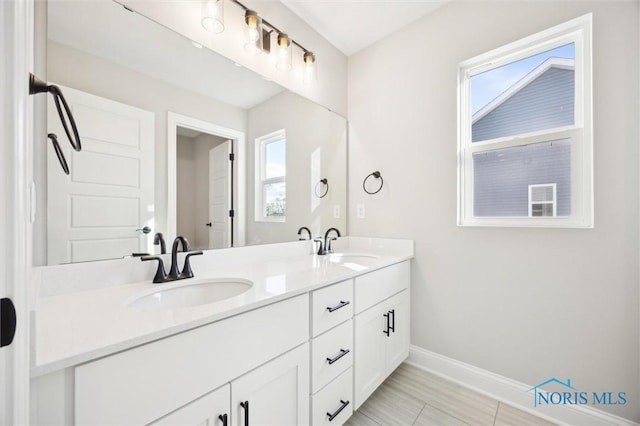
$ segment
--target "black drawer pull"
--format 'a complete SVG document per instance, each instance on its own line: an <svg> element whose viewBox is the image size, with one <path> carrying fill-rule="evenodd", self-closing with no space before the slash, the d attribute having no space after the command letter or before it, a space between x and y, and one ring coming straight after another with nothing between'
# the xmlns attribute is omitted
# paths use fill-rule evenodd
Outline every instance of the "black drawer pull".
<svg viewBox="0 0 640 426"><path fill-rule="evenodd" d="M389 328L389 330L395 333L395 309L393 309L390 311L389 312L391 316L391 325Z"/></svg>
<svg viewBox="0 0 640 426"><path fill-rule="evenodd" d="M329 365L333 364L334 363L344 356L350 352L350 350L348 349L340 349L340 354L339 354L333 358L328 358L327 356L326 360L327 360Z"/></svg>
<svg viewBox="0 0 640 426"><path fill-rule="evenodd" d="M328 420L331 421L337 416L338 416L343 409L348 406L350 402L348 401L340 400L341 404L341 405L333 414L328 412L325 414L328 416Z"/></svg>
<svg viewBox="0 0 640 426"><path fill-rule="evenodd" d="M243 401L245 402L240 402L240 406L244 409L244 426L249 426L249 402L247 401Z"/></svg>
<svg viewBox="0 0 640 426"><path fill-rule="evenodd" d="M225 412L225 414L219 415L218 417L221 422L222 422L222 426L228 426L228 416Z"/></svg>
<svg viewBox="0 0 640 426"><path fill-rule="evenodd" d="M350 302L348 301L339 301L341 302L337 305L333 307L329 307L325 308L330 312L333 312L341 308L350 304Z"/></svg>
<svg viewBox="0 0 640 426"><path fill-rule="evenodd" d="M386 330L382 330L384 331L382 332L388 336L390 335L391 326L390 325L390 311L382 315L386 318Z"/></svg>

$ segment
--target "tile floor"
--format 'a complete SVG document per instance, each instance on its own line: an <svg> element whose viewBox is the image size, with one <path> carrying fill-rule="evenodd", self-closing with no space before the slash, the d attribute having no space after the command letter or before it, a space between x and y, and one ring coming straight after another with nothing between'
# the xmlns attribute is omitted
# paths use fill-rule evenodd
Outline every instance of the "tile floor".
<svg viewBox="0 0 640 426"><path fill-rule="evenodd" d="M347 422L347 426L373 426L412 425L421 426L434 425L443 426L472 425L517 426L540 425L554 425L549 422L488 397L407 364L402 364L371 396L353 415Z"/></svg>

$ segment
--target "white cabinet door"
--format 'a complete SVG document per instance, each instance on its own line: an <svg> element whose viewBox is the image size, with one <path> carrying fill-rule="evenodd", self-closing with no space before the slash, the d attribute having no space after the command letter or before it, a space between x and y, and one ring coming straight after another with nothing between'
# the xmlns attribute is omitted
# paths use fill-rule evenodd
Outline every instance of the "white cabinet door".
<svg viewBox="0 0 640 426"><path fill-rule="evenodd" d="M151 424L154 426L194 426L198 425L217 426L225 426L230 425L230 385L226 384L220 388L194 401Z"/></svg>
<svg viewBox="0 0 640 426"><path fill-rule="evenodd" d="M306 343L263 365L241 377L231 382L232 402L232 416L233 424L239 426L261 426L272 425L276 426L299 425L306 425L309 421L309 345Z"/></svg>
<svg viewBox="0 0 640 426"><path fill-rule="evenodd" d="M355 402L354 409L358 408L373 392L383 381L386 376L385 371L386 358L385 349L387 336L383 333L386 328L386 319L383 315L387 312L386 305L378 304L355 317L355 354L354 363L355 369L354 398Z"/></svg>
<svg viewBox="0 0 640 426"><path fill-rule="evenodd" d="M386 352L385 366L388 375L403 362L407 358L408 354L410 334L409 301L409 291L405 290L390 298L385 304L391 314L391 320L393 327L388 337L385 334L386 342Z"/></svg>
<svg viewBox="0 0 640 426"><path fill-rule="evenodd" d="M363 312L355 317L355 374L354 393L355 405L354 409L358 408L408 355L409 341L409 290L403 291Z"/></svg>

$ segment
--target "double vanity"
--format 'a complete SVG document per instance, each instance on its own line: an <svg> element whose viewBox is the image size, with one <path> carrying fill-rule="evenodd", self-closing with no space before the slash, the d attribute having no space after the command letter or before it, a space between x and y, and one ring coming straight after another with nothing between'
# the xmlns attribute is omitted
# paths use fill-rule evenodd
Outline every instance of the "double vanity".
<svg viewBox="0 0 640 426"><path fill-rule="evenodd" d="M412 241L348 237L335 240L334 254L316 255L309 241L210 251L191 259L194 278L152 285L155 264L129 259L39 268L34 291L34 364L32 368L32 420L34 424L77 424L238 425L343 424L408 354L410 260L413 256Z"/></svg>

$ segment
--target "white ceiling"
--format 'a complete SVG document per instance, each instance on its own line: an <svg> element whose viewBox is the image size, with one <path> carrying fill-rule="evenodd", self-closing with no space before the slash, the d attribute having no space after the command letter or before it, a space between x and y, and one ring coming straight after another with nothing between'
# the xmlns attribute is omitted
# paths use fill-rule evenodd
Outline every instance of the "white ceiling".
<svg viewBox="0 0 640 426"><path fill-rule="evenodd" d="M438 8L451 0L279 0L287 7L347 56L349 56L378 41Z"/></svg>

